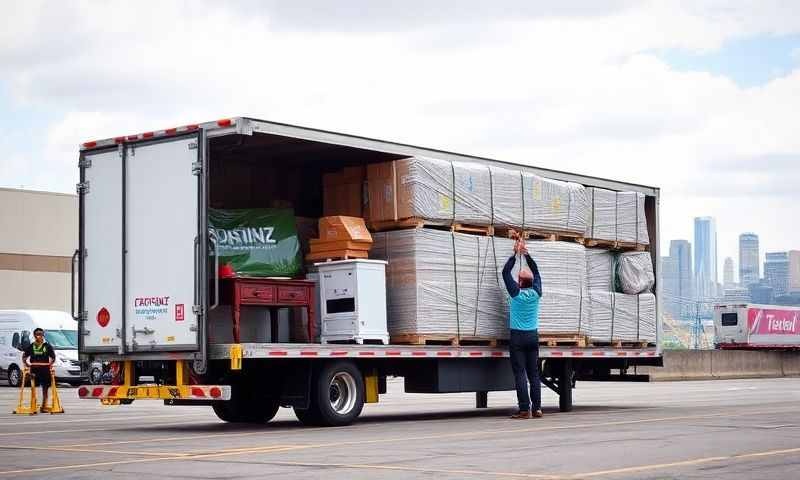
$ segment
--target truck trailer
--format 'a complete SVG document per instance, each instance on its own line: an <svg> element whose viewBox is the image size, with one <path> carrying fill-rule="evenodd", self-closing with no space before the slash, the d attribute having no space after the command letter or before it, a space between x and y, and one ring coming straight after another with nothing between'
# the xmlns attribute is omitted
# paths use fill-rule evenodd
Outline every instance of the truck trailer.
<svg viewBox="0 0 800 480"><path fill-rule="evenodd" d="M214 338L210 334L215 310L220 310L221 286L213 239L209 234L209 209L215 205L244 208L265 207L272 200L288 200L298 216L322 218L322 179L324 172L417 156L513 168L550 178L616 191L638 192L644 195L657 302L657 342L630 346L543 345L540 351L542 383L558 394L560 411L572 410L572 391L578 381L646 381L634 372L637 365L662 365L659 245L659 188L634 184L351 135L243 117L238 117L82 143L79 156L79 248L73 256L73 316L79 323L79 349L83 362L111 362L115 380L112 385L87 385L78 389L79 398L100 400L106 404L126 404L138 399L158 399L170 405L208 405L224 422L268 422L281 407L292 407L302 423L329 426L346 425L356 420L365 402L377 402L390 376L404 377L405 391L415 393L476 392L476 408L487 407L487 392L515 389L506 345L324 344L314 342L292 343L271 336L267 343ZM304 303L306 292L280 287L263 295L285 295L286 302ZM241 192L257 188L264 204L255 205Z"/></svg>
<svg viewBox="0 0 800 480"><path fill-rule="evenodd" d="M715 346L720 349L782 350L800 350L800 307L750 304L727 304L715 306L714 314L715 336Z"/></svg>

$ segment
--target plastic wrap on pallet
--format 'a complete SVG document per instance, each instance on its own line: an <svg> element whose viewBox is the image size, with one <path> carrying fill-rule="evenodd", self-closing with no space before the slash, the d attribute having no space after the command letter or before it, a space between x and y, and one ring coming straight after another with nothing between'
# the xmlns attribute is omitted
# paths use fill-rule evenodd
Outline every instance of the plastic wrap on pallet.
<svg viewBox="0 0 800 480"><path fill-rule="evenodd" d="M589 319L588 323L587 334L592 340L608 342L612 339L614 314L613 307L614 293L595 289L589 289L588 294L589 302Z"/></svg>
<svg viewBox="0 0 800 480"><path fill-rule="evenodd" d="M653 287L655 280L651 256L649 252L626 252L618 255L617 260L616 277L619 284L619 290L627 294L636 294L649 292Z"/></svg>
<svg viewBox="0 0 800 480"><path fill-rule="evenodd" d="M491 238L429 229L412 229L378 233L374 235L375 242L371 254L373 258L387 260L387 324L390 335L449 335L462 337L481 336L496 338L507 338L507 315L501 310L505 302L498 280Z"/></svg>
<svg viewBox="0 0 800 480"><path fill-rule="evenodd" d="M476 326L475 336L504 339L509 338L509 314L506 288L502 279L502 268L511 250L499 250L498 243L499 238L491 237L479 237L481 241L481 247L482 257L480 261L479 280L481 285L480 290L478 318Z"/></svg>
<svg viewBox="0 0 800 480"><path fill-rule="evenodd" d="M539 332L583 332L587 326L588 318L588 294L586 286L586 248L579 244L570 242L538 241L527 241L528 248L541 273L543 294L540 301ZM500 272L513 247L513 240L497 238L496 243L498 255L498 268ZM520 258L516 263L513 274L516 279L520 267L528 269L524 259Z"/></svg>
<svg viewBox="0 0 800 480"><path fill-rule="evenodd" d="M616 211L617 205L616 192L599 188L590 187L586 189L590 204L590 211L587 231L585 237L593 239L611 241L616 241Z"/></svg>
<svg viewBox="0 0 800 480"><path fill-rule="evenodd" d="M639 313L638 295L630 295L618 293L613 293L613 313L612 340L635 341L638 339L638 321Z"/></svg>
<svg viewBox="0 0 800 480"><path fill-rule="evenodd" d="M654 294L648 293L638 295L639 307L638 340L651 343L655 343L657 338L657 326L656 299Z"/></svg>
<svg viewBox="0 0 800 480"><path fill-rule="evenodd" d="M575 233L584 235L588 225L589 209L589 200L584 186L578 184L548 179L532 174L523 172L522 177L523 189L522 200L524 223L524 228L536 230Z"/></svg>
<svg viewBox="0 0 800 480"><path fill-rule="evenodd" d="M522 228L523 224L522 195L522 179L520 171L495 167L491 167L492 195L492 204L494 212L494 225L499 227Z"/></svg>
<svg viewBox="0 0 800 480"><path fill-rule="evenodd" d="M615 258L614 254L607 250L586 248L587 270L587 288L590 290L597 290L603 292L613 292L615 283L615 270L614 268Z"/></svg>
<svg viewBox="0 0 800 480"><path fill-rule="evenodd" d="M434 159L418 157L397 160L398 192L398 218L417 217L437 221L451 221L454 216L453 187L453 169L450 162Z"/></svg>
<svg viewBox="0 0 800 480"><path fill-rule="evenodd" d="M637 192L617 192L617 240L623 242L627 242L648 245L649 241L647 230L646 219L644 211L645 195Z"/></svg>
<svg viewBox="0 0 800 480"><path fill-rule="evenodd" d="M491 182L489 168L482 164L467 162L452 162L454 180L455 222L484 226L492 224L492 213Z"/></svg>

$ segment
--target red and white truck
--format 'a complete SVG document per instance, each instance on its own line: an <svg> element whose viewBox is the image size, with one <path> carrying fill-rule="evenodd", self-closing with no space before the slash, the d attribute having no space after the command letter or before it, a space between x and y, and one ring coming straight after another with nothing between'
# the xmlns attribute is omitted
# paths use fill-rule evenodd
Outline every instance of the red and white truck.
<svg viewBox="0 0 800 480"><path fill-rule="evenodd" d="M800 349L800 307L748 304L715 305L714 319L715 327L715 345L721 349Z"/></svg>
<svg viewBox="0 0 800 480"><path fill-rule="evenodd" d="M296 343L215 343L209 334L209 318L219 303L218 271L213 264L208 225L208 206L226 203L241 208L263 206L274 200L289 201L297 213L309 217L322 217L322 173L331 169L381 162L417 155L448 160L460 160L500 166L510 164L490 159L249 118L237 117L84 143L80 148L80 181L78 185L80 212L79 248L73 259L73 315L79 322L80 353L85 362L111 361L117 374L114 384L81 386L78 396L111 404L129 403L137 399L160 399L171 405L210 405L221 419L232 422L268 422L280 407L293 407L299 419L307 424L346 425L358 417L365 402L378 402L388 376L404 377L406 391L421 393L476 392L476 407L486 407L488 391L514 390L507 348L495 346L383 345ZM572 409L572 391L577 380L624 381L643 380L630 368L639 365L662 365L660 320L656 345L587 347L541 347L542 383L559 394L561 411ZM659 258L659 188L521 165L513 167L550 178L619 191L643 192L653 259ZM245 191L258 191L261 205L245 204ZM138 310L153 318L175 316L175 321L147 322ZM659 262L655 261L656 279L660 279ZM660 298L659 281L654 292Z"/></svg>

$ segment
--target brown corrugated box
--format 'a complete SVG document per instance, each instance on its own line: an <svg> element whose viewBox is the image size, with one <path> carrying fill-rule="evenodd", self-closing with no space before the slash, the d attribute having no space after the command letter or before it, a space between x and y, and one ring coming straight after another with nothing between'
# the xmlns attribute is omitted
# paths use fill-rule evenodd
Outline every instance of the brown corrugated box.
<svg viewBox="0 0 800 480"><path fill-rule="evenodd" d="M321 241L338 241L347 240L359 242L372 242L373 240L371 235L367 229L363 219L359 217L343 216L328 216L319 219L319 233Z"/></svg>
<svg viewBox="0 0 800 480"><path fill-rule="evenodd" d="M359 217L363 215L363 187L365 176L365 170L363 166L347 167L337 172L323 174L323 216L341 215Z"/></svg>
<svg viewBox="0 0 800 480"><path fill-rule="evenodd" d="M396 170L394 161L391 161L367 165L367 174L369 217L372 222L381 221L393 221L398 219L397 208L397 201Z"/></svg>

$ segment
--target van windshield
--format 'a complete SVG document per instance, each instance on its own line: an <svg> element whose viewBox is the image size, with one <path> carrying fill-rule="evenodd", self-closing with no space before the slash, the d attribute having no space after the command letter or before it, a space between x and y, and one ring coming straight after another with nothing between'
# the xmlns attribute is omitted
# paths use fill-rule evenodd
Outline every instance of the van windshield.
<svg viewBox="0 0 800 480"><path fill-rule="evenodd" d="M46 330L45 335L46 341L56 350L77 350L77 330Z"/></svg>

